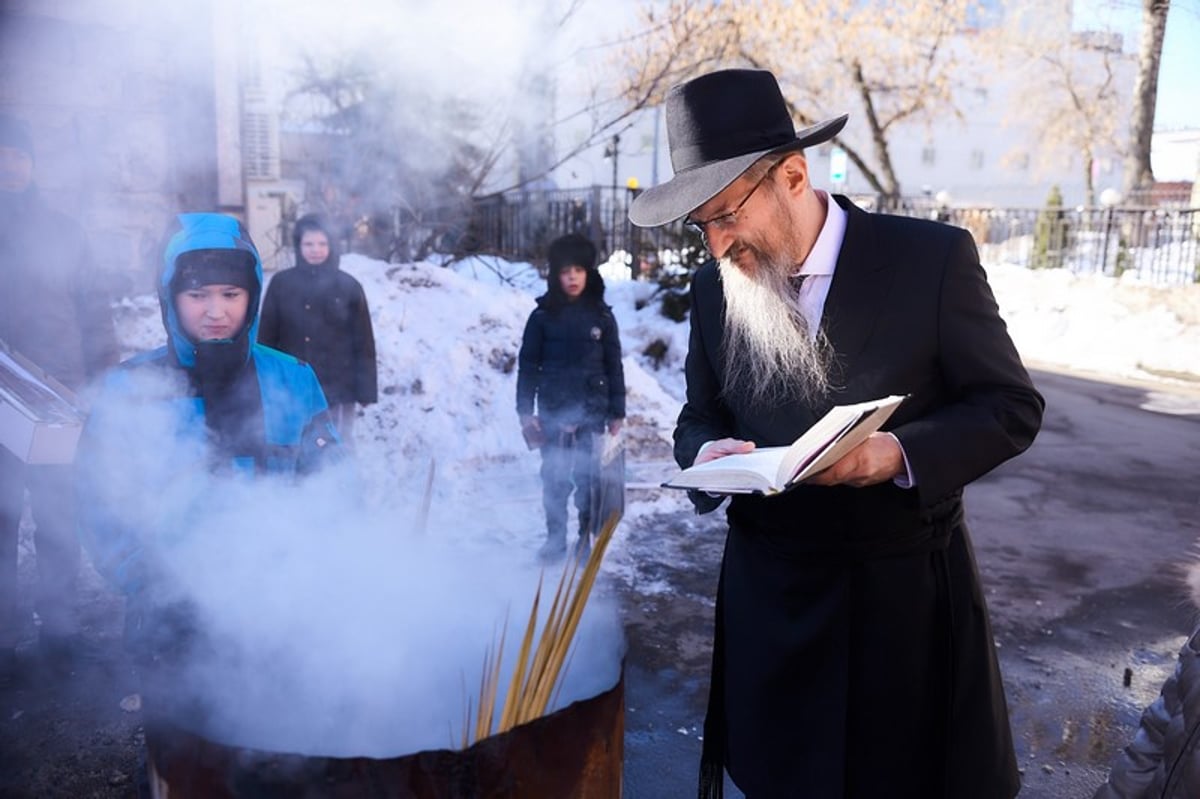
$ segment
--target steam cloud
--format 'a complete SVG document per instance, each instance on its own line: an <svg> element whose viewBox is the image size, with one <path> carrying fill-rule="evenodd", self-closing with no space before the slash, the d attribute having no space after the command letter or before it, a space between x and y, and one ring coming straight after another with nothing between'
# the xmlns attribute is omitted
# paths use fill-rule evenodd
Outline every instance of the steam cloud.
<svg viewBox="0 0 1200 799"><path fill-rule="evenodd" d="M460 529L415 534L416 509L410 506L369 507L362 499L355 465L347 461L306 479L217 477L208 472L196 443L177 436L173 410L162 405L133 403L123 408L105 407L96 473L105 476L100 497L158 558L168 592L160 601L185 601L195 609L202 642L174 691L196 699L205 712L201 732L227 744L312 755L389 757L459 744L466 708L479 706L478 688L485 654L508 624L501 686L506 685L539 577L528 551L490 546L477 509L462 507ZM614 605L596 591L588 604L555 708L599 694L615 685L620 669L622 633ZM559 573L552 568L545 577L543 612ZM162 394L151 382L138 386L145 395Z"/></svg>

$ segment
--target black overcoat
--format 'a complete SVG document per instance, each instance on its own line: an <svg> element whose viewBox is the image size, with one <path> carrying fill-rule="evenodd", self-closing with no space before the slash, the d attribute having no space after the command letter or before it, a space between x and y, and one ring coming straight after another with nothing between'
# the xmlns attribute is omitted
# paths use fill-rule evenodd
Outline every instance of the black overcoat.
<svg viewBox="0 0 1200 799"><path fill-rule="evenodd" d="M46 206L35 186L18 195L0 192L0 318L0 338L63 384L77 390L118 362L119 349L111 309L111 296L101 274L97 271L84 231L76 221Z"/></svg>
<svg viewBox="0 0 1200 799"><path fill-rule="evenodd" d="M836 355L832 396L816 406L795 403L757 414L722 396L722 289L715 263L702 267L693 278L690 346L686 362L687 400L676 426L676 459L690 466L703 442L731 436L765 445L788 445L833 404L854 403L892 394L909 394L886 427L898 437L918 485L906 491L890 482L869 488L804 486L774 497L735 496L728 509L729 530L718 595L712 695L706 727L705 764L722 759L735 782L751 797L907 797L959 799L1011 798L1019 785L1001 679L961 502L962 487L1028 447L1040 425L1043 403L1014 349L967 231L932 222L864 213L843 197L834 198L848 213L847 228L821 322ZM720 500L694 493L699 511L713 510Z"/></svg>
<svg viewBox="0 0 1200 799"><path fill-rule="evenodd" d="M259 343L288 353L310 364L316 373L330 405L356 402L365 405L377 402L377 368L375 342L368 303L362 286L355 278L331 264L313 265L302 262L296 266L277 273L270 281L263 302L258 338Z"/></svg>

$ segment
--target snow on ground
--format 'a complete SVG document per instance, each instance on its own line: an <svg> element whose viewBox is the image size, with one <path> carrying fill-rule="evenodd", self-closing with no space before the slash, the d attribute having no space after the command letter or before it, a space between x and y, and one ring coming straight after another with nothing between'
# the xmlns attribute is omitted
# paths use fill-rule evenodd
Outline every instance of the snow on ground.
<svg viewBox="0 0 1200 799"><path fill-rule="evenodd" d="M365 409L354 432L358 459L370 499L408 509L410 526L427 516L426 527L467 544L500 543L534 551L543 534L537 454L524 448L515 413L516 360L524 324L545 284L532 265L490 257L472 258L445 266L441 263L391 264L349 254L342 259L343 268L362 282L371 308L378 348L380 402ZM985 265L999 304L1021 355L1034 367L1080 370L1110 377L1152 379L1200 386L1200 284L1159 288L1128 277L1118 279L997 263ZM622 337L630 419L626 430L631 483L629 517L687 509L682 494L647 490L672 472L668 443L684 393L683 361L687 346L687 327L661 315L657 284L622 279L623 270L616 261L602 267ZM147 296L121 302L121 335L127 354L162 342L162 331L155 298ZM632 580L634 553L621 553L622 540L617 537L611 565ZM431 469L435 477L427 514L424 508Z"/></svg>
<svg viewBox="0 0 1200 799"><path fill-rule="evenodd" d="M1019 352L1032 365L1056 365L1115 377L1136 378L1173 377L1200 381L1200 284L1163 287L1141 282L1131 274L1119 279L1095 275L1078 275L1066 270L1031 270L1013 264L988 265L989 279Z"/></svg>

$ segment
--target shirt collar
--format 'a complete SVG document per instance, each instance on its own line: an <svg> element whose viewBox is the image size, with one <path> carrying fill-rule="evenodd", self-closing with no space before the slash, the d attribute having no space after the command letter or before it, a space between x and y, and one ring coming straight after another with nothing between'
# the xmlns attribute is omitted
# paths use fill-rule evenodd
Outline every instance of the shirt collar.
<svg viewBox="0 0 1200 799"><path fill-rule="evenodd" d="M825 221L815 242L808 256L797 271L797 275L833 275L836 264L844 238L847 221L847 213L828 193L821 190L815 190L826 207Z"/></svg>

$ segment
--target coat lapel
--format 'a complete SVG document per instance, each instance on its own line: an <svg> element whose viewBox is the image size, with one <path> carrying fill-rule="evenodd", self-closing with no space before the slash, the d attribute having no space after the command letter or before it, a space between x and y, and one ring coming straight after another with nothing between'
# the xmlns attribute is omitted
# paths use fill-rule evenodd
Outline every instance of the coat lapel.
<svg viewBox="0 0 1200 799"><path fill-rule="evenodd" d="M887 256L877 247L874 228L870 215L841 195L834 198L848 213L846 229L829 293L823 309L822 324L828 338L839 358L852 360L864 347L892 289L894 274Z"/></svg>

